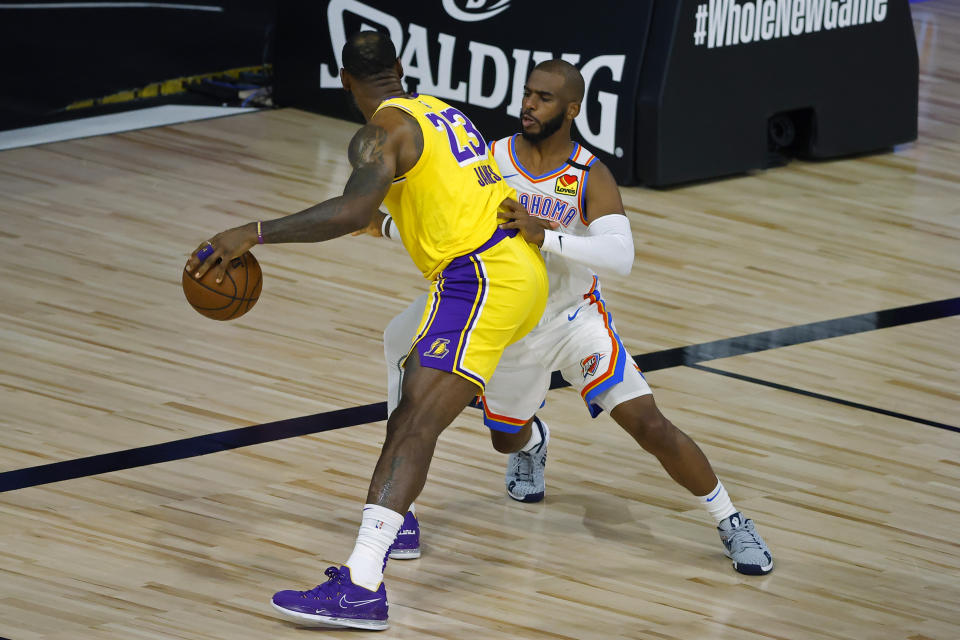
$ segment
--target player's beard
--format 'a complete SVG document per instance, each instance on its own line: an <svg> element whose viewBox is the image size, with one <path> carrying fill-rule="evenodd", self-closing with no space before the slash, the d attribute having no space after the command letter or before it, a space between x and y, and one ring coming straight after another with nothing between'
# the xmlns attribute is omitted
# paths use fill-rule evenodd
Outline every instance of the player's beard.
<svg viewBox="0 0 960 640"><path fill-rule="evenodd" d="M521 122L521 134L524 139L532 143L538 143L548 138L555 133L562 127L564 120L564 112L559 112L557 116L545 122L541 122L539 132L533 133L524 129Z"/></svg>

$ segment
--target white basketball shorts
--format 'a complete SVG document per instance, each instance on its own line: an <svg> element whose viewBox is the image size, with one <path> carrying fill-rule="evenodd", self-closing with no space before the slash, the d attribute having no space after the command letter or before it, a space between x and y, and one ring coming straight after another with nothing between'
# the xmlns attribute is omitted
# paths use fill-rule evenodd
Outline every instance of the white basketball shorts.
<svg viewBox="0 0 960 640"><path fill-rule="evenodd" d="M516 434L544 403L552 371L559 370L564 379L580 393L592 418L604 410L609 411L625 401L651 393L650 387L621 342L596 280L594 287L581 300L551 317L547 317L523 339L505 349L493 375L487 383L483 398L484 422L490 429ZM393 319L383 335L388 371L388 404L395 408L399 395L402 372L398 364L408 351L426 302L426 296L421 296L404 311Z"/></svg>

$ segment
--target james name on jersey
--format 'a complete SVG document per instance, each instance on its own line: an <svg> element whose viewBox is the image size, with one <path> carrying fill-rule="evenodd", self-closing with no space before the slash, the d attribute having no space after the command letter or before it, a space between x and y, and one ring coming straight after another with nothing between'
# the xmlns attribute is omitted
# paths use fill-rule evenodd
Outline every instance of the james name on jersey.
<svg viewBox="0 0 960 640"><path fill-rule="evenodd" d="M477 182L481 187L491 185L502 180L502 177L495 172L489 165L485 164L474 168L475 173L477 176Z"/></svg>

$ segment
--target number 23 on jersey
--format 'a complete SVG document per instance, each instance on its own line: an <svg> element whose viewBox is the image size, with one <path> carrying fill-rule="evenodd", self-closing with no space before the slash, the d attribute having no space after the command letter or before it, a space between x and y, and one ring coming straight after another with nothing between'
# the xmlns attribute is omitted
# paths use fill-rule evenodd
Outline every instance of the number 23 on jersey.
<svg viewBox="0 0 960 640"><path fill-rule="evenodd" d="M464 167L483 162L478 166L473 167L479 184L483 186L494 184L502 179L488 162L488 150L487 145L482 135L465 114L452 106L438 113L428 112L423 115L439 130L446 132L450 150L459 166Z"/></svg>

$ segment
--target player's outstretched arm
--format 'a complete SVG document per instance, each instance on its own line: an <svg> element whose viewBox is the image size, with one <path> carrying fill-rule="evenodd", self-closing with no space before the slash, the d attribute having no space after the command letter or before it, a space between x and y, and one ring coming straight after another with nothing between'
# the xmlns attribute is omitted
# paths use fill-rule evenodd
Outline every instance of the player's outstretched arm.
<svg viewBox="0 0 960 640"><path fill-rule="evenodd" d="M210 268L215 269L217 282L221 282L228 262L247 251L259 242L269 243L317 242L331 239L364 228L369 222L389 190L396 171L396 138L375 119L357 131L351 142L347 153L354 168L341 196L330 199L294 214L260 223L253 222L218 234L202 245L191 256L185 267L199 278ZM209 245L207 256L201 261L197 254Z"/></svg>
<svg viewBox="0 0 960 640"><path fill-rule="evenodd" d="M348 153L350 161L354 168L341 196L326 201L295 214L263 223L263 237L265 243L315 242L323 241L363 229L377 212L390 187L396 171L396 152L388 130L374 119L358 131L350 142Z"/></svg>
<svg viewBox="0 0 960 640"><path fill-rule="evenodd" d="M632 233L623 206L618 186L612 174L604 164L598 161L591 168L585 195L589 235L579 236L566 234L561 231L546 230L541 247L543 251L560 254L569 259L586 265L602 275L606 274L629 275L634 259L634 249Z"/></svg>

